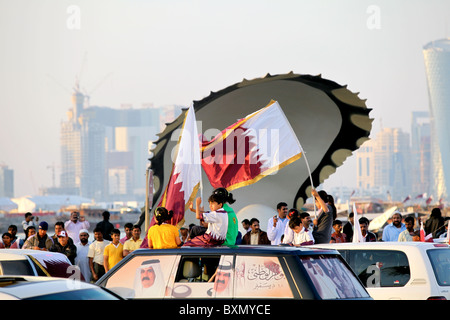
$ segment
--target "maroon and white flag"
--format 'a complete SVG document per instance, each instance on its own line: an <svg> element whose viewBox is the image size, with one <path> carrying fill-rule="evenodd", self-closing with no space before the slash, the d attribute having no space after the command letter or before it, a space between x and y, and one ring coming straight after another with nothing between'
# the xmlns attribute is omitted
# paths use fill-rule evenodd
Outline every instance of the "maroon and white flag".
<svg viewBox="0 0 450 320"><path fill-rule="evenodd" d="M200 144L194 108L192 104L186 113L181 132L174 154L174 162L170 178L157 206L165 207L168 211L172 210L174 214L170 223L180 228L184 222L184 214L188 207L188 202L194 198L201 185L201 171ZM147 235L140 247L147 247ZM156 222L153 215L149 227L153 226Z"/></svg>
<svg viewBox="0 0 450 320"><path fill-rule="evenodd" d="M297 137L278 103L272 100L267 106L239 120L225 129L211 140L202 142L202 166L213 188L225 187L228 191L252 184L269 175L275 174L280 169L299 159L303 152Z"/></svg>

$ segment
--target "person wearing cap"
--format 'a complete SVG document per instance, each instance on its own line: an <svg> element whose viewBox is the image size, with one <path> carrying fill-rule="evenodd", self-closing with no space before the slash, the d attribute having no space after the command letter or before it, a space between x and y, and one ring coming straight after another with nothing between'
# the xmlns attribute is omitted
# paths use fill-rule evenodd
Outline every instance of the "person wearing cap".
<svg viewBox="0 0 450 320"><path fill-rule="evenodd" d="M55 241L50 249L50 251L54 252L58 252L63 254L67 256L70 261L74 266L75 263L75 258L77 255L77 249L75 245L69 243L68 239L69 239L67 232L64 229L57 234L58 241Z"/></svg>
<svg viewBox="0 0 450 320"><path fill-rule="evenodd" d="M400 234L401 233L405 230L406 230L406 227L404 223L402 223L402 217L401 213L397 210L393 212L392 219L392 223L383 228L382 241L390 241L397 242Z"/></svg>
<svg viewBox="0 0 450 320"><path fill-rule="evenodd" d="M179 229L181 243L183 244L188 240L189 234L189 229L187 225L185 224Z"/></svg>
<svg viewBox="0 0 450 320"><path fill-rule="evenodd" d="M53 244L53 240L47 234L48 227L48 223L44 221L42 221L39 225L39 227L38 232L34 235L29 237L25 242L22 248L25 249L31 249L38 250L49 251Z"/></svg>
<svg viewBox="0 0 450 320"><path fill-rule="evenodd" d="M55 233L54 234L51 238L52 238L53 242L58 242L58 236L59 232L65 230L64 226L64 222L62 221L57 221L55 224L54 229ZM70 236L68 240L70 244L74 244L72 238L71 239Z"/></svg>
<svg viewBox="0 0 450 320"><path fill-rule="evenodd" d="M77 249L77 255L75 258L75 263L80 269L85 281L90 281L91 277L91 273L89 263L89 259L88 255L91 242L89 240L89 231L86 229L82 229L79 233L80 242L76 243L75 245Z"/></svg>

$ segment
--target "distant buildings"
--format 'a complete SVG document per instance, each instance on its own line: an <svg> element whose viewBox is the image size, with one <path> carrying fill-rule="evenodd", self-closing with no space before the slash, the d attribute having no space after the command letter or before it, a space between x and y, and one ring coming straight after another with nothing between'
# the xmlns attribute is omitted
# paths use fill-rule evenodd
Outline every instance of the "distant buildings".
<svg viewBox="0 0 450 320"><path fill-rule="evenodd" d="M373 139L365 143L357 152L357 185L359 193L365 193L385 199L397 201L401 201L409 196L413 199L420 198L426 195L428 201L439 202L447 197L450 186L450 79L450 38L430 42L423 47L429 98L429 111L412 112L411 123L411 140L399 129L391 129L385 128Z"/></svg>
<svg viewBox="0 0 450 320"><path fill-rule="evenodd" d="M14 172L13 170L8 168L8 166L2 165L0 165L0 198L10 198L14 197Z"/></svg>
<svg viewBox="0 0 450 320"><path fill-rule="evenodd" d="M417 195L425 193L429 195L434 194L434 185L432 172L431 137L431 129L430 116L428 111L422 111L420 112L412 112L411 123L411 155L410 159L411 163L411 195Z"/></svg>
<svg viewBox="0 0 450 320"><path fill-rule="evenodd" d="M411 192L411 177L410 173L411 167L409 134L404 132L400 129L394 128L383 128L376 136L375 138L365 142L357 152L357 186L359 190L364 190L364 194L360 194L360 196L370 195L381 198L393 199L400 199Z"/></svg>
<svg viewBox="0 0 450 320"><path fill-rule="evenodd" d="M140 109L134 109L127 105L122 105L122 109L113 109L108 107L90 106L86 105L86 98L76 87L72 97L72 108L67 112L68 120L62 122L60 135L61 149L61 165L60 188L48 188L46 194L71 194L101 201L115 200L120 201L142 199L145 194L145 172L148 164L149 152L152 142L156 140L156 134L161 131L161 121L173 121L181 112L181 106L169 106L162 108L155 108L151 105L145 105Z"/></svg>
<svg viewBox="0 0 450 320"><path fill-rule="evenodd" d="M450 163L449 159L450 155L450 128L449 124L450 118L450 38L430 42L423 47L423 52L426 70L429 98L429 103L431 122L431 139L432 165L432 177L434 194L439 198L446 197L449 189L450 191Z"/></svg>

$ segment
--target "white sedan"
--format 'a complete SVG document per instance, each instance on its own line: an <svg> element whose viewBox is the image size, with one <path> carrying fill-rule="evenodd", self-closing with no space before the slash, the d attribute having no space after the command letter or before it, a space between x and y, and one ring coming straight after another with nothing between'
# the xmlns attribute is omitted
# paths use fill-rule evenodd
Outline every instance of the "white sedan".
<svg viewBox="0 0 450 320"><path fill-rule="evenodd" d="M83 282L78 280L49 277L23 276L0 276L0 300L123 300L121 297L104 288L102 288L94 284Z"/></svg>

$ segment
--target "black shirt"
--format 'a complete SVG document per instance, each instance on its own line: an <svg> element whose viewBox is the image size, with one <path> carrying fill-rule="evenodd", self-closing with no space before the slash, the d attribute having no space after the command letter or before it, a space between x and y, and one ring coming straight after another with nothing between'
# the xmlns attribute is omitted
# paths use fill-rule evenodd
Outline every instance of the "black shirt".
<svg viewBox="0 0 450 320"><path fill-rule="evenodd" d="M112 224L107 220L103 220L97 224L97 227L100 228L103 235L103 238L106 240L112 241L111 234L111 233L114 228L113 224Z"/></svg>

